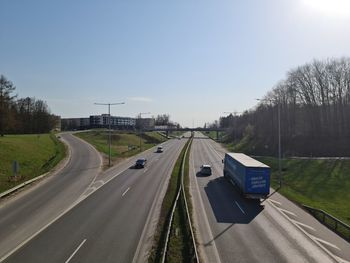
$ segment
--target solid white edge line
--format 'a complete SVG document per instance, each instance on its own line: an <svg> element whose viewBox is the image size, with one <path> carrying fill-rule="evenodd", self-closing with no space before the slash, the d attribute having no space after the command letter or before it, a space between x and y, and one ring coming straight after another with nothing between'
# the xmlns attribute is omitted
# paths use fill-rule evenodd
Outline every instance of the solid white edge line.
<svg viewBox="0 0 350 263"><path fill-rule="evenodd" d="M123 192L122 196L124 196L130 189L130 187L129 187Z"/></svg>
<svg viewBox="0 0 350 263"><path fill-rule="evenodd" d="M235 201L236 204L239 208L243 214L247 214L245 212L241 207L237 201Z"/></svg>
<svg viewBox="0 0 350 263"><path fill-rule="evenodd" d="M65 262L65 263L69 263L70 261L82 246L83 246L87 239L84 239L81 243L75 250L71 255Z"/></svg>

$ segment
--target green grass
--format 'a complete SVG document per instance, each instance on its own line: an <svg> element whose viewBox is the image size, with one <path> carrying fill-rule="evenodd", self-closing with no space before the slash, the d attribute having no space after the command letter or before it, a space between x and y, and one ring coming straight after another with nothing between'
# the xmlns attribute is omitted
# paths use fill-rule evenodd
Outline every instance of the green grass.
<svg viewBox="0 0 350 263"><path fill-rule="evenodd" d="M111 136L112 140L111 153L112 158L123 158L132 156L140 152L140 135L133 132L113 131ZM109 154L108 141L108 131L104 130L97 130L93 131L77 133L75 135L83 139L93 145L98 151L103 153L107 155ZM141 145L142 151L150 148L167 140L162 136L155 132L146 132L141 135Z"/></svg>
<svg viewBox="0 0 350 263"><path fill-rule="evenodd" d="M225 133L221 131L220 130L218 134L219 138L217 138L217 132L215 131L212 131L208 132L203 132L203 134L214 140L220 139L219 140L225 135Z"/></svg>
<svg viewBox="0 0 350 263"><path fill-rule="evenodd" d="M47 172L55 166L58 162L64 158L65 154L65 146L52 134L43 134L39 135L7 135L3 137L0 137L0 192L5 191L25 181ZM12 175L12 163L15 159L19 164L19 179L15 181L9 180Z"/></svg>
<svg viewBox="0 0 350 263"><path fill-rule="evenodd" d="M178 203L175 210L172 228L170 235L169 244L166 260L166 262L175 262L173 263L182 262L193 262L192 257L194 253L192 244L191 235L187 219L186 211L184 201L182 196L178 199Z"/></svg>
<svg viewBox="0 0 350 263"><path fill-rule="evenodd" d="M183 131L171 131L170 133L169 131L169 136L174 136L178 137L183 135L185 132Z"/></svg>
<svg viewBox="0 0 350 263"><path fill-rule="evenodd" d="M150 256L148 260L150 262L161 262L162 252L163 246L166 238L167 226L170 219L171 212L181 181L180 182L181 176L181 166L183 158L187 144L182 150L179 157L176 162L170 178L168 186L167 191L163 200L159 219L156 231L154 238L154 244L151 251Z"/></svg>
<svg viewBox="0 0 350 263"><path fill-rule="evenodd" d="M190 229L188 219L186 213L185 203L183 194L181 195L178 201L177 206L175 210L174 219L170 235L168 251L166 261L169 262L193 262L194 251ZM184 188L188 202L190 216L192 213L192 209L190 200L189 195L189 157L191 144L190 140L190 145L186 157L183 161L185 162L184 167Z"/></svg>
<svg viewBox="0 0 350 263"><path fill-rule="evenodd" d="M282 178L283 186L280 190L281 193L291 200L301 204L305 204L309 206L323 210L349 225L350 225L350 160L318 160L284 159L282 167L283 167ZM257 158L268 165L272 168L272 187L277 188L278 184L278 159L269 157Z"/></svg>

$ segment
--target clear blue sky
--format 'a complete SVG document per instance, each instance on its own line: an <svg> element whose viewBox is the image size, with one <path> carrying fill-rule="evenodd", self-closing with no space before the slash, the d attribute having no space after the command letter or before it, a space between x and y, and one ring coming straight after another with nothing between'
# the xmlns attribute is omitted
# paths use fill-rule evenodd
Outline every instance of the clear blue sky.
<svg viewBox="0 0 350 263"><path fill-rule="evenodd" d="M227 111L242 111L256 106L255 98L260 98L285 76L287 70L313 60L350 55L350 5L348 0L276 0L208 1L204 0L150 1L117 0L113 1L32 1L2 0L0 4L0 73L15 83L19 97L31 96L47 101L52 113L66 117L82 117L106 112L107 107L97 106L93 102L126 102L126 105L112 107L112 115L133 116L140 112L150 112L154 115L168 113L172 119L184 126L198 126L216 119Z"/></svg>

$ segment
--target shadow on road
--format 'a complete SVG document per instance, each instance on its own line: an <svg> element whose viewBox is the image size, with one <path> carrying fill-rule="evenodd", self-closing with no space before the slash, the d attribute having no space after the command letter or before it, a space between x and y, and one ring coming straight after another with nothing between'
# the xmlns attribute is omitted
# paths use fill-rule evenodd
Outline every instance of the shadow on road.
<svg viewBox="0 0 350 263"><path fill-rule="evenodd" d="M251 222L264 208L259 201L255 200L251 200L243 198L236 188L231 185L224 177L220 177L209 181L207 185L204 189L208 198L210 204L216 219L220 223L247 224Z"/></svg>
<svg viewBox="0 0 350 263"><path fill-rule="evenodd" d="M196 177L208 177L212 175L210 175L202 174L199 170L196 174Z"/></svg>

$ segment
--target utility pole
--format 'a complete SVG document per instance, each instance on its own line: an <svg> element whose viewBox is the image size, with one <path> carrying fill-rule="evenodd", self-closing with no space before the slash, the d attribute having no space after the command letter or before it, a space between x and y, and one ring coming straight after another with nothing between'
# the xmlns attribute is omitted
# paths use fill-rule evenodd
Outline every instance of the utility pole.
<svg viewBox="0 0 350 263"><path fill-rule="evenodd" d="M281 115L280 111L281 111L280 107L280 103L278 100L266 99L257 99L255 100L262 101L269 101L270 103L274 103L273 102L277 104L278 118L278 165L279 183L279 188L283 187L282 186L282 180L281 155Z"/></svg>
<svg viewBox="0 0 350 263"><path fill-rule="evenodd" d="M139 140L140 146L140 152L142 152L142 146L141 148L142 144L142 140L141 136L142 132L142 123L141 118L142 120L142 115L152 114L149 112L145 112L143 113L139 113L140 125L139 129L140 133L139 135L140 141Z"/></svg>
<svg viewBox="0 0 350 263"><path fill-rule="evenodd" d="M113 105L118 105L125 104L125 102L120 102L122 103L93 103L96 105L108 105L108 120L109 134L108 139L109 137L108 141L109 147L109 168L111 165L111 121L110 106Z"/></svg>

